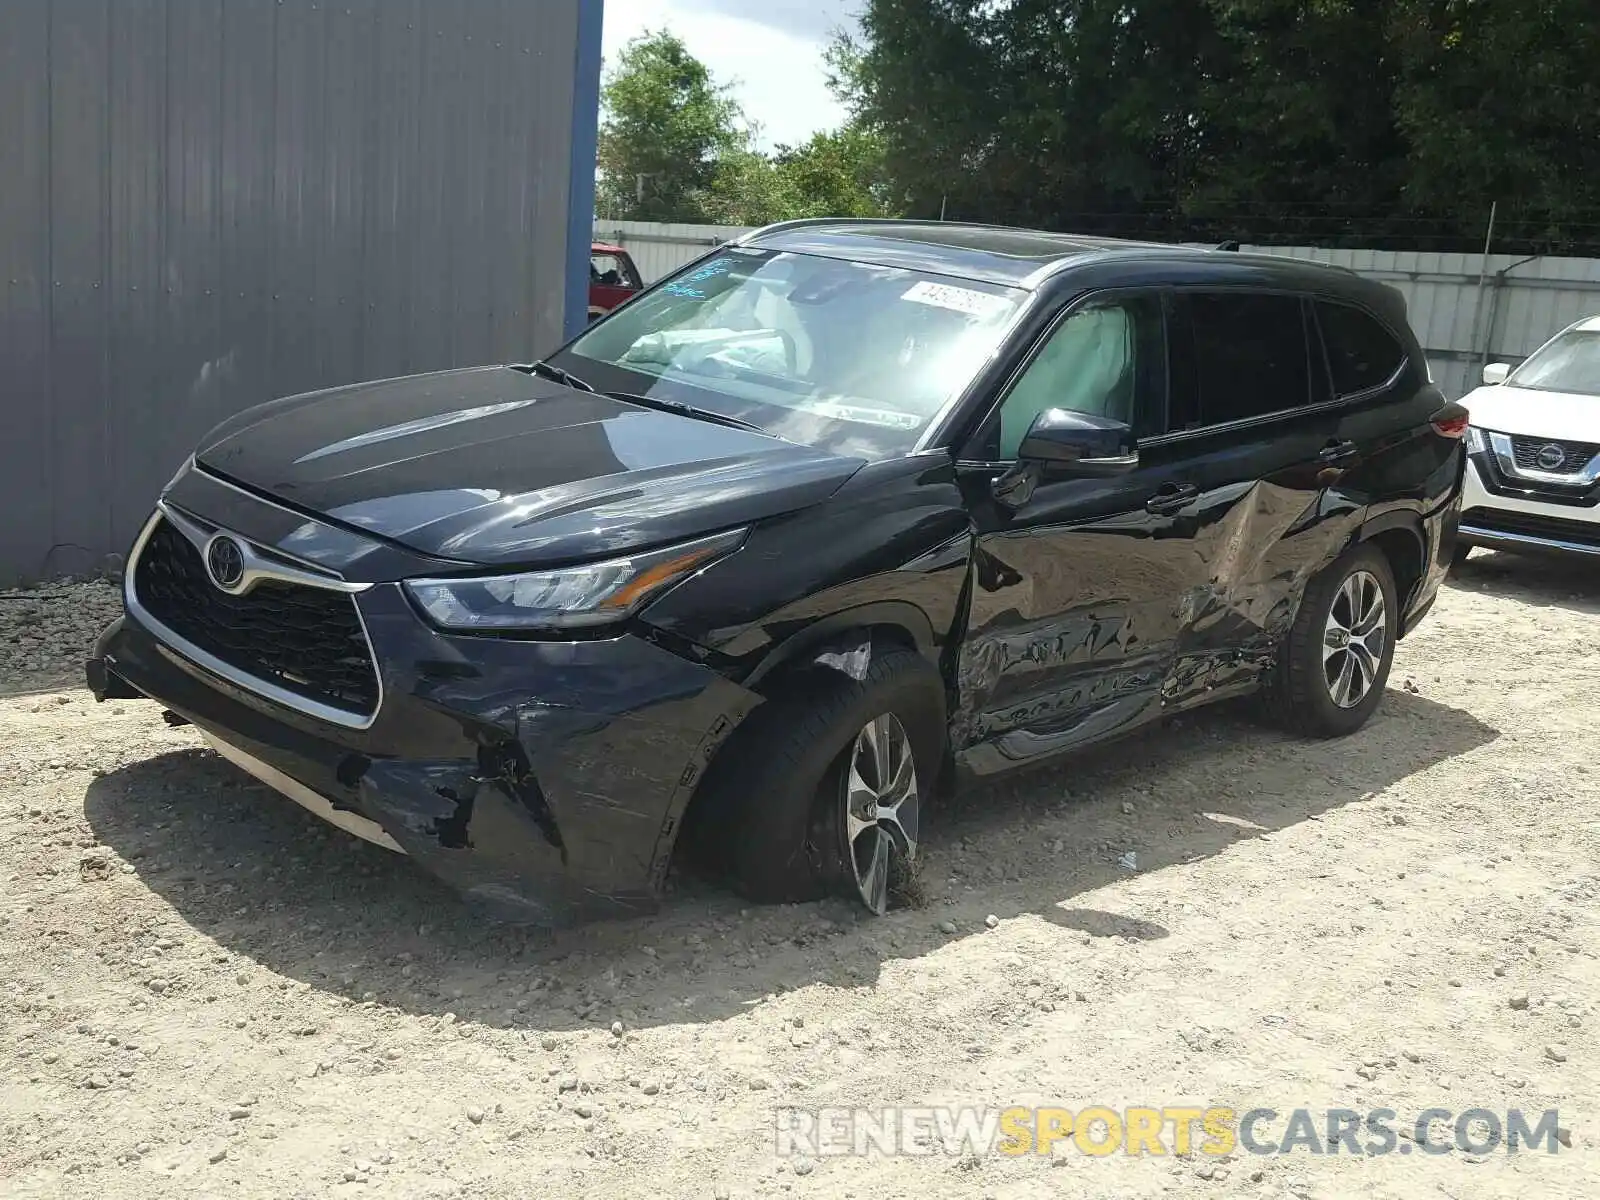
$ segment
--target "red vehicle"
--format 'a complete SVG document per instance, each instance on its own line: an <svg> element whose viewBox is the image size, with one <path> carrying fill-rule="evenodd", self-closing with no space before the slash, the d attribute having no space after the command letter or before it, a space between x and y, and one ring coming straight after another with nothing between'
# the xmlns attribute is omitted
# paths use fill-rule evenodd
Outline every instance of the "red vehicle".
<svg viewBox="0 0 1600 1200"><path fill-rule="evenodd" d="M594 241L591 246L591 267L588 310L591 321L613 310L642 289L642 283L631 257L623 247Z"/></svg>

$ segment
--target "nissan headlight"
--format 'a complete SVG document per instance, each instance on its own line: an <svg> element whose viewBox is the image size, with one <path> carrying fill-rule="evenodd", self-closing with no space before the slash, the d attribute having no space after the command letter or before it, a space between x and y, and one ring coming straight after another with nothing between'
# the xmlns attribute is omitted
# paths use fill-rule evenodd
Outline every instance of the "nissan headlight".
<svg viewBox="0 0 1600 1200"><path fill-rule="evenodd" d="M504 631L585 628L617 622L637 612L650 599L740 547L748 531L742 529L670 547L587 564L508 575L406 581L404 587L428 618L442 628L467 631Z"/></svg>
<svg viewBox="0 0 1600 1200"><path fill-rule="evenodd" d="M1484 430L1476 426L1469 425L1465 435L1469 451L1482 454L1488 452L1487 437Z"/></svg>

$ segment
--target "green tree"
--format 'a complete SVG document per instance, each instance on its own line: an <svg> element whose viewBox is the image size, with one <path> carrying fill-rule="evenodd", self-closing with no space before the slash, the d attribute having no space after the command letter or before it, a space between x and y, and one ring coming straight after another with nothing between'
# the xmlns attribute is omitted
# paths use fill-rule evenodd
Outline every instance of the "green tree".
<svg viewBox="0 0 1600 1200"><path fill-rule="evenodd" d="M688 221L709 219L708 197L724 159L746 150L749 138L739 106L674 34L664 30L642 34L629 42L607 76L602 96L603 117L599 134L597 207L604 216L627 220Z"/></svg>
<svg viewBox="0 0 1600 1200"><path fill-rule="evenodd" d="M795 216L889 217L899 214L904 199L896 196L888 182L885 143L880 134L853 120L834 132L818 132L799 147L779 147L775 157L775 169L786 181Z"/></svg>
<svg viewBox="0 0 1600 1200"><path fill-rule="evenodd" d="M748 147L743 147L724 155L718 164L702 206L704 218L711 223L729 225L761 225L800 216L801 201L792 188L792 182L768 156Z"/></svg>
<svg viewBox="0 0 1600 1200"><path fill-rule="evenodd" d="M1387 5L1369 0L1208 0L1207 7L1215 38L1212 62L1196 98L1196 155L1178 200L1192 211L1253 216L1292 232L1297 224L1310 231L1337 229L1341 217L1392 212L1400 205L1405 176L1405 143L1394 118L1394 63L1386 41Z"/></svg>
<svg viewBox="0 0 1600 1200"><path fill-rule="evenodd" d="M899 210L884 182L884 149L879 135L855 122L836 132L818 133L800 147L781 147L773 156L756 149L756 133L728 92L673 34L664 31L644 34L629 43L605 83L598 160L597 209L602 216L621 219L756 225L803 216L884 216Z"/></svg>
<svg viewBox="0 0 1600 1200"><path fill-rule="evenodd" d="M1478 238L1491 199L1521 214L1529 240L1600 239L1600 73L1600 8L1586 0L863 0L859 35L836 42L832 57L835 85L862 126L882 139L884 189L906 197L909 212L1118 233L1415 243Z"/></svg>
<svg viewBox="0 0 1600 1200"><path fill-rule="evenodd" d="M1407 196L1432 211L1461 212L1463 220L1481 222L1491 201L1499 201L1502 218L1522 219L1535 237L1540 227L1559 238L1566 227L1600 220L1600 25L1600 10L1592 0L1400 0L1385 5L1391 11L1390 40L1398 64L1395 114L1407 140Z"/></svg>
<svg viewBox="0 0 1600 1200"><path fill-rule="evenodd" d="M1201 0L1165 0L1161 4L1103 0L1015 0L1003 6L981 0L869 0L862 14L860 39L836 42L832 61L837 88L858 118L884 138L888 175L918 213L1047 224L1063 212L1111 214L1136 209L1152 198L1172 194L1195 137L1192 122L1205 65L1216 38Z"/></svg>

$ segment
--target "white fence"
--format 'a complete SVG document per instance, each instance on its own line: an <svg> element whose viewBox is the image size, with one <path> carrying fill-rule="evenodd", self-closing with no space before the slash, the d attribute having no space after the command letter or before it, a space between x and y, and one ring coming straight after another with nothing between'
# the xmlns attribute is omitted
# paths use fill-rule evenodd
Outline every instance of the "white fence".
<svg viewBox="0 0 1600 1200"><path fill-rule="evenodd" d="M651 284L717 246L750 231L744 227L642 222L603 222L597 220L594 227L594 240L626 246L646 284Z"/></svg>
<svg viewBox="0 0 1600 1200"><path fill-rule="evenodd" d="M1313 260L1347 267L1396 287L1406 298L1410 320L1427 353L1434 378L1449 397L1458 398L1475 386L1484 361L1519 362L1559 329L1584 316L1600 313L1600 260L1568 258L1414 252L1245 246L1246 251ZM646 282L653 282L722 243L749 231L743 227L597 221L595 237L627 246Z"/></svg>

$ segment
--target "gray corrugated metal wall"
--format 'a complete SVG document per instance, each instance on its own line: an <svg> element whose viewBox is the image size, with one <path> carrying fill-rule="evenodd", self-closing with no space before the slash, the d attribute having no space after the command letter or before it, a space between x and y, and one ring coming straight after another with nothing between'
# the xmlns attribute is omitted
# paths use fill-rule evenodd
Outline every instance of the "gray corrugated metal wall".
<svg viewBox="0 0 1600 1200"><path fill-rule="evenodd" d="M1406 297L1409 320L1428 356L1434 379L1447 396L1459 399L1481 382L1481 367L1487 360L1517 364L1568 324L1600 312L1600 260L1557 257L1396 252L1343 249L1245 247L1343 266L1396 287Z"/></svg>
<svg viewBox="0 0 1600 1200"><path fill-rule="evenodd" d="M221 418L264 399L337 383L526 356L557 344L565 326L572 198L582 205L581 236L588 237L588 203L569 166L595 119L583 111L585 67L597 70L599 0L5 0L0 5L0 498L0 582L88 570L127 546L158 491L199 435Z"/></svg>

